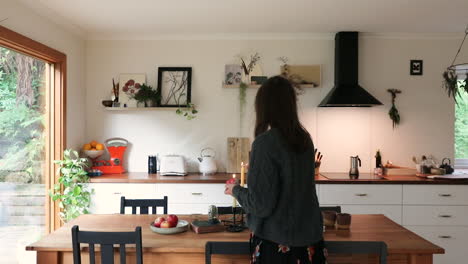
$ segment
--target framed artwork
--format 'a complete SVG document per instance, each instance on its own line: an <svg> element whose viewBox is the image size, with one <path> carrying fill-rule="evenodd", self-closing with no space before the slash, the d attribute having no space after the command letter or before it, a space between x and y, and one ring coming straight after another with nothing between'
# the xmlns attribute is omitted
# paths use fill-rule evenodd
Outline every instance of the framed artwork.
<svg viewBox="0 0 468 264"><path fill-rule="evenodd" d="M128 107L137 107L137 102L133 98L134 94L139 90L140 86L146 82L146 74L120 74L119 79L119 97L120 107L125 107L125 105Z"/></svg>
<svg viewBox="0 0 468 264"><path fill-rule="evenodd" d="M410 63L410 75L423 75L423 60L411 60Z"/></svg>
<svg viewBox="0 0 468 264"><path fill-rule="evenodd" d="M172 107L187 107L190 102L191 104L191 87L192 67L158 67L158 88L161 92L161 106Z"/></svg>
<svg viewBox="0 0 468 264"><path fill-rule="evenodd" d="M240 85L240 84L242 81L242 75L243 71L241 65L237 64L227 64L229 65L225 65L225 84L228 85Z"/></svg>

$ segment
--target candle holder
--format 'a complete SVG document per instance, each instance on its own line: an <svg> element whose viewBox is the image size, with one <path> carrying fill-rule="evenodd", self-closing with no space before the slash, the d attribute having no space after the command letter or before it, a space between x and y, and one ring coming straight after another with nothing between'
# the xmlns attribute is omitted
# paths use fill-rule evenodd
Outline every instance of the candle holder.
<svg viewBox="0 0 468 264"><path fill-rule="evenodd" d="M226 214L228 215L232 214L232 218L229 219L231 220L224 220L222 221L226 227L227 232L240 232L246 229L245 223L244 220L244 213L241 207L231 207L227 210L230 210L230 213ZM239 220L238 221L237 216L241 215Z"/></svg>

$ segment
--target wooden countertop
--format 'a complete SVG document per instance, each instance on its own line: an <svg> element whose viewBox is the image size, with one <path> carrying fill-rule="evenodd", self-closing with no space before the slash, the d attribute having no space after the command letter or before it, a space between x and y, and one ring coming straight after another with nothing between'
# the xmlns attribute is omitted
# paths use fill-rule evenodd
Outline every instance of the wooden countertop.
<svg viewBox="0 0 468 264"><path fill-rule="evenodd" d="M118 174L107 174L95 177L91 177L90 182L93 183L224 183L233 176L232 174L224 173L219 173L211 175L194 174L190 174L184 177L178 176L162 176L158 174L150 174L143 172L128 172L130 173ZM468 180L436 180L423 178L415 176L388 176L380 177L372 175L368 173L361 173L359 179L350 179L347 173L321 173L321 175L315 177L317 184L442 184L457 185L464 184L468 185ZM240 178L239 174L237 174L236 178Z"/></svg>
<svg viewBox="0 0 468 264"><path fill-rule="evenodd" d="M249 231L237 233L221 232L217 233L197 234L191 231L173 235L162 235L154 233L150 230L149 225L157 216L153 215L82 215L47 236L25 248L30 251L72 251L71 238L71 227L79 224L80 230L97 231L133 231L137 225L142 227L143 252L174 253L204 253L206 241L249 241ZM325 231L325 240L336 241L383 241L387 243L389 254L444 254L444 249L422 238L399 225L382 215L352 215L351 230L339 230L331 229ZM185 216L179 215L180 218L190 221L198 217L207 218L201 215Z"/></svg>

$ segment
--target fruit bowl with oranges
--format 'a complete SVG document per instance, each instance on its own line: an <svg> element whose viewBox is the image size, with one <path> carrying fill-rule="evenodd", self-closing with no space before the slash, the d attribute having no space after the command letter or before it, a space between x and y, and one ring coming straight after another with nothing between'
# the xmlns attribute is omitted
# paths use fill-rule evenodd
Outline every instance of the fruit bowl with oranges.
<svg viewBox="0 0 468 264"><path fill-rule="evenodd" d="M150 224L150 229L154 232L160 234L175 234L184 232L188 230L189 223L187 221L183 220L179 220L177 216L175 215L169 215L165 218L166 217L159 217L155 219L155 221Z"/></svg>
<svg viewBox="0 0 468 264"><path fill-rule="evenodd" d="M105 150L105 145L94 140L90 142L83 145L83 151L89 158L94 159L95 159L104 154Z"/></svg>

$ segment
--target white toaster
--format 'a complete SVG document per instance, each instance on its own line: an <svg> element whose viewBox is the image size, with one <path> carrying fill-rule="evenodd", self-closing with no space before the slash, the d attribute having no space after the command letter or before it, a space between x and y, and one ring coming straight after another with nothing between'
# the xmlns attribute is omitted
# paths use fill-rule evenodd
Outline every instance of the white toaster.
<svg viewBox="0 0 468 264"><path fill-rule="evenodd" d="M165 176L183 176L187 175L187 170L185 161L183 156L177 155L166 155L160 157L160 175Z"/></svg>

